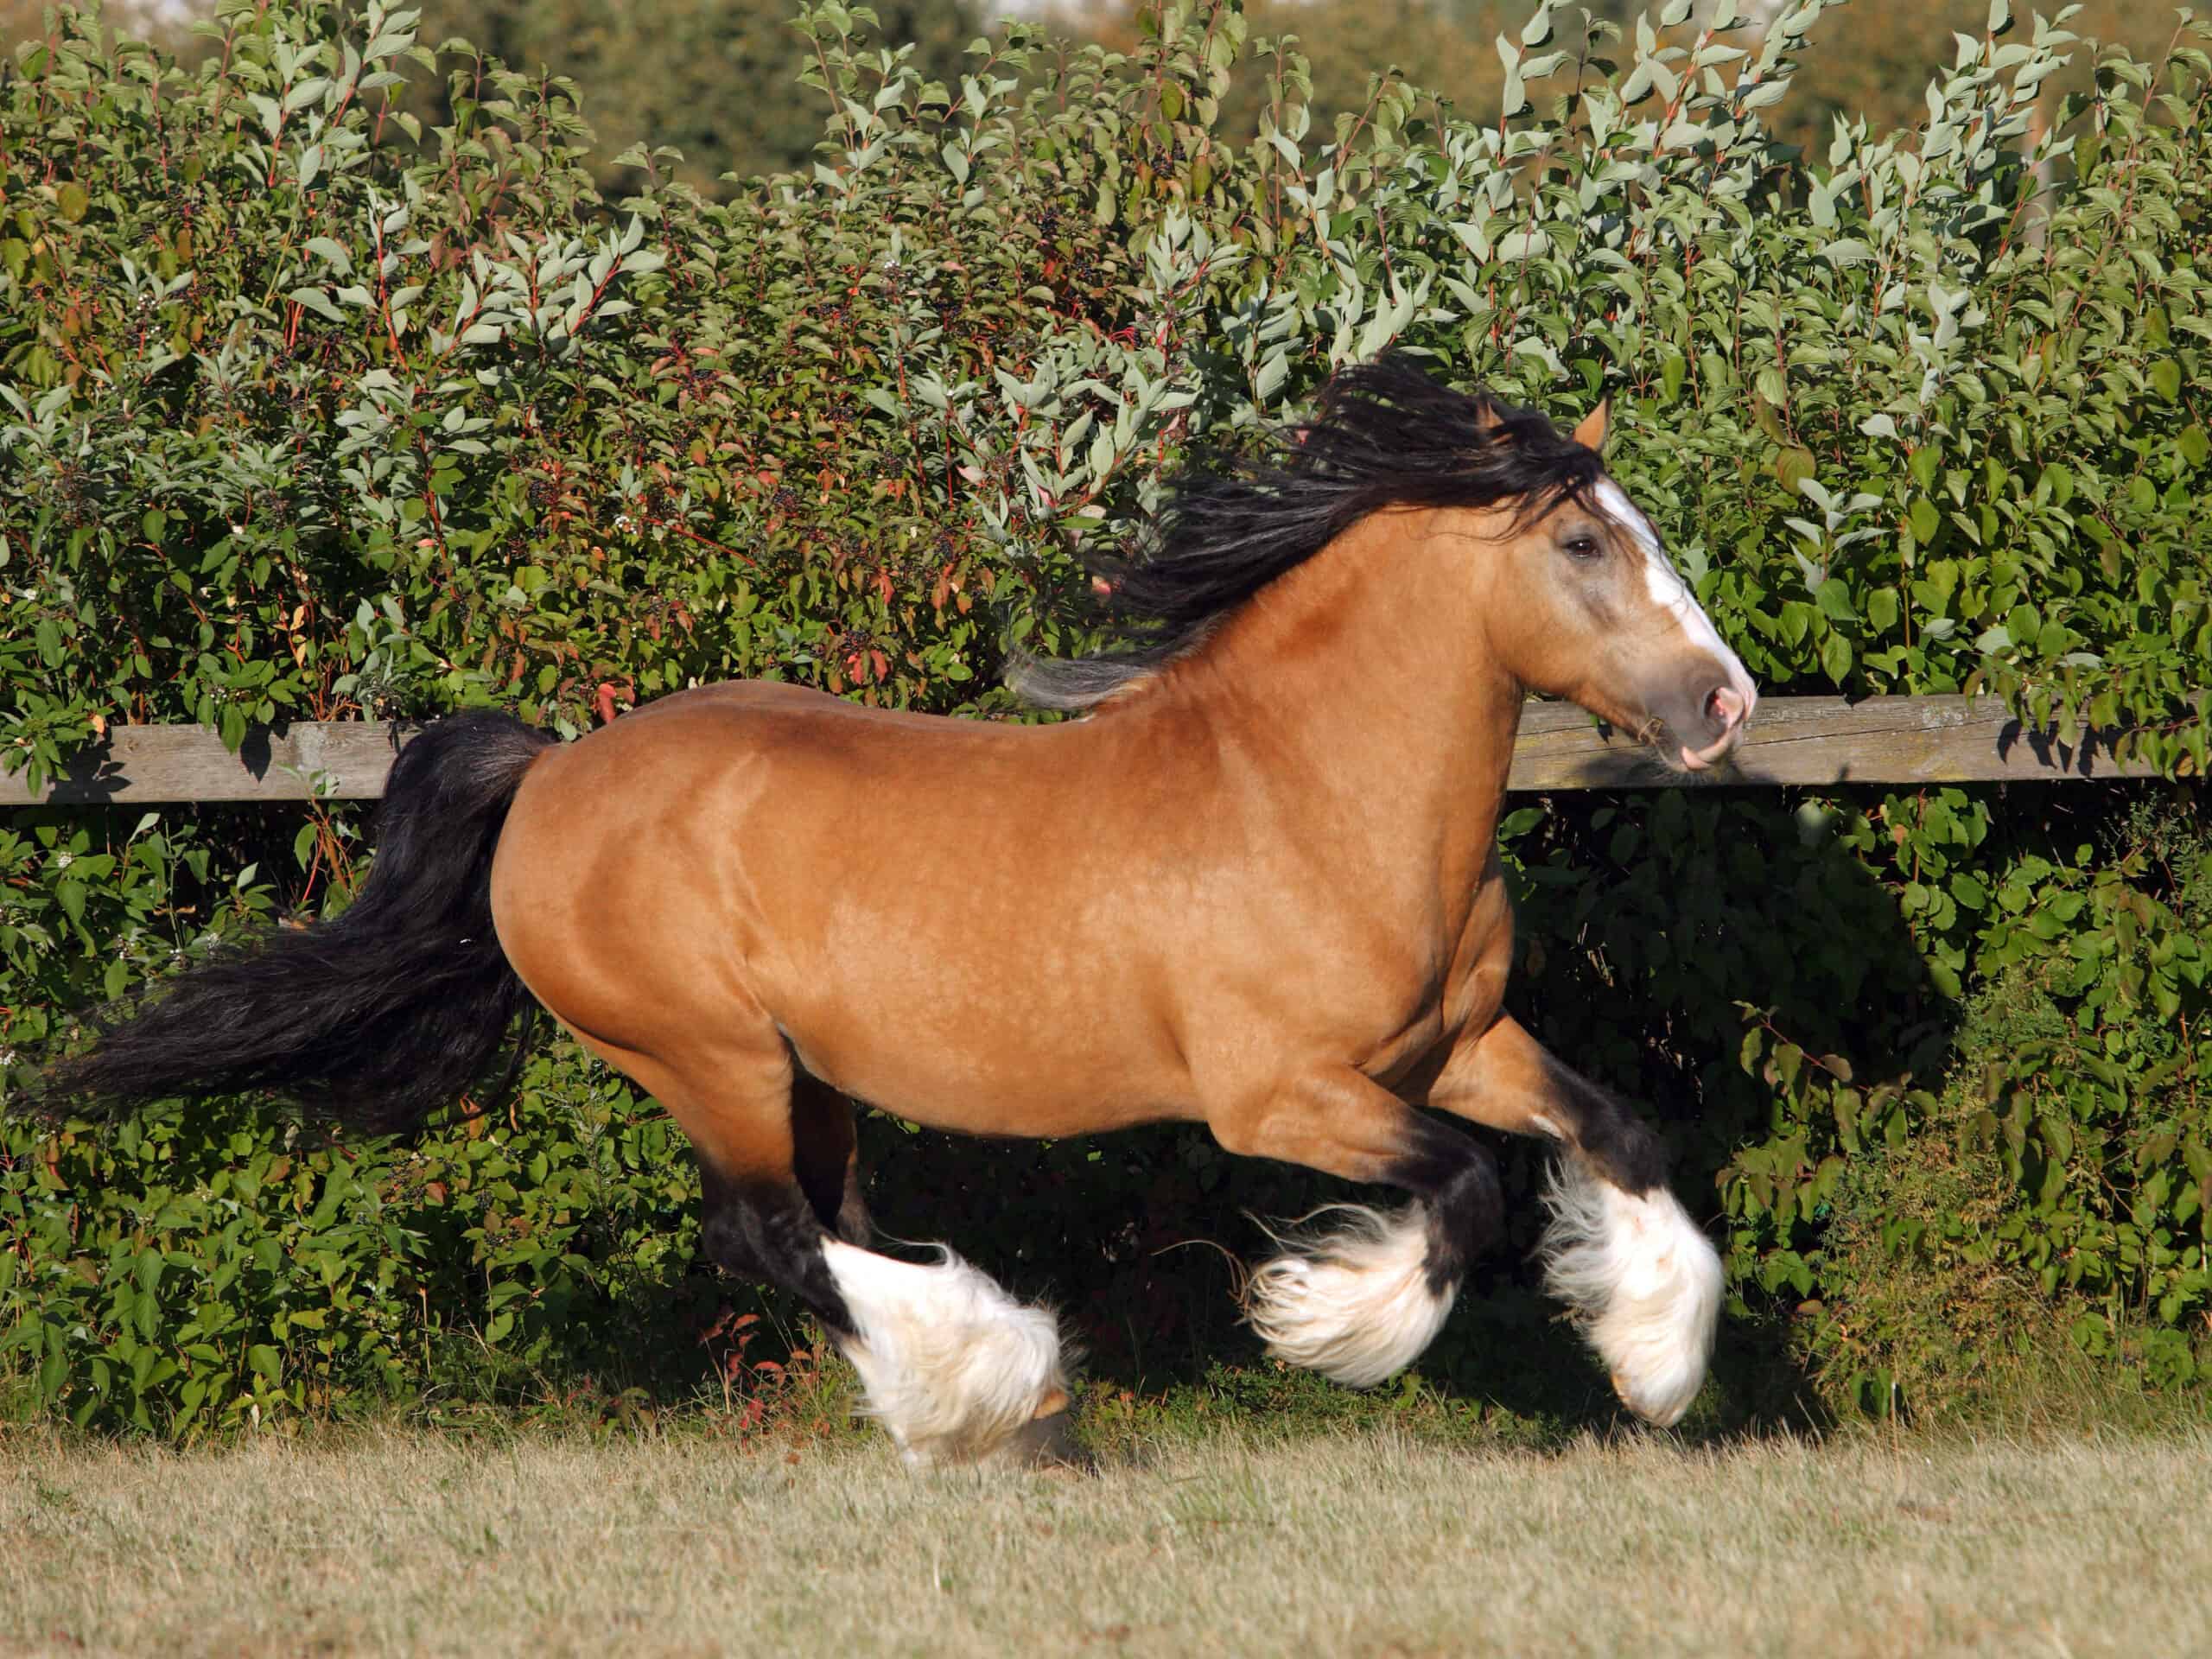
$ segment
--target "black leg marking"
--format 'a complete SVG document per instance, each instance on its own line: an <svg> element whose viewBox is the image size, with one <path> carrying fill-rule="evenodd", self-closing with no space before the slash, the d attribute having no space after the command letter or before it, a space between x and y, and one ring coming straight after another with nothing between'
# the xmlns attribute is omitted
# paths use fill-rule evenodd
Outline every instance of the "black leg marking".
<svg viewBox="0 0 2212 1659"><path fill-rule="evenodd" d="M1412 1117L1414 1147L1390 1169L1389 1181L1414 1192L1422 1202L1427 1216L1427 1283L1433 1294L1444 1295L1454 1291L1473 1262L1500 1242L1503 1235L1503 1197L1497 1161L1491 1151L1468 1135L1418 1113Z"/></svg>
<svg viewBox="0 0 2212 1659"><path fill-rule="evenodd" d="M1607 1090L1560 1066L1556 1075L1574 1106L1574 1142L1605 1180L1632 1195L1642 1197L1667 1182L1669 1161L1665 1147L1652 1127Z"/></svg>
<svg viewBox="0 0 2212 1659"><path fill-rule="evenodd" d="M740 1189L717 1196L710 1192L702 1240L710 1258L727 1270L794 1292L833 1331L847 1336L856 1335L857 1327L830 1272L823 1249L825 1230L802 1194L795 1188Z"/></svg>

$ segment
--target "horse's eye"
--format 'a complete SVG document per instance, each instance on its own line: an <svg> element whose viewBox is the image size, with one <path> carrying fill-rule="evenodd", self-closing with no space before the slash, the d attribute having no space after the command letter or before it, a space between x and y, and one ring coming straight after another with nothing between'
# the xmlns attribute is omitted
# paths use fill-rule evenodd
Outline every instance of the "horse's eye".
<svg viewBox="0 0 2212 1659"><path fill-rule="evenodd" d="M1595 558L1600 551L1599 545L1594 537L1586 534L1575 536L1563 544L1564 550L1574 558L1586 560Z"/></svg>

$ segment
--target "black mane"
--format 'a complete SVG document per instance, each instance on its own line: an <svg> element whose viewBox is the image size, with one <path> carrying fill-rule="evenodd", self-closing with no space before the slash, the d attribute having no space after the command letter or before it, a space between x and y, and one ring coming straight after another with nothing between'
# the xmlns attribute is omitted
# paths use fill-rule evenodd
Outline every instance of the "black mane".
<svg viewBox="0 0 2212 1659"><path fill-rule="evenodd" d="M1214 455L1181 474L1150 530L1121 550L1084 561L1106 584L1107 651L1068 661L1023 660L1012 677L1025 700L1046 707L1086 708L1197 645L1220 619L1375 511L1398 505L1477 508L1516 499L1523 512L1537 512L1589 488L1604 473L1598 454L1560 432L1546 416L1499 401L1484 391L1459 392L1436 382L1402 354L1341 371L1325 390L1311 424L1269 432L1255 454Z"/></svg>

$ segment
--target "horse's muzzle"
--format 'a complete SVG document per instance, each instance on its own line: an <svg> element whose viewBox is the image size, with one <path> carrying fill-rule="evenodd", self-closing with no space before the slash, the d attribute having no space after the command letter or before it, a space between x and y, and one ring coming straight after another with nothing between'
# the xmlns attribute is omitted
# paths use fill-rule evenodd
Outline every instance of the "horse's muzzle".
<svg viewBox="0 0 2212 1659"><path fill-rule="evenodd" d="M1702 729L1697 734L1710 740L1703 748L1694 749L1686 742L1681 746L1681 760L1688 771L1704 772L1728 756L1737 746L1757 701L1756 690L1732 683L1714 687L1702 701L1699 725Z"/></svg>

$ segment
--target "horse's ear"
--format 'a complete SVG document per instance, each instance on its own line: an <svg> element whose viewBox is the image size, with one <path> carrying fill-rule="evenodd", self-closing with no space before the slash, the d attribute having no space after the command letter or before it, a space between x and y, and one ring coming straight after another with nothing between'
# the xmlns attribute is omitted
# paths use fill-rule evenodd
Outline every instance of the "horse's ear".
<svg viewBox="0 0 2212 1659"><path fill-rule="evenodd" d="M1574 428L1572 435L1574 441L1594 451L1602 453L1608 430L1610 398L1604 400Z"/></svg>

